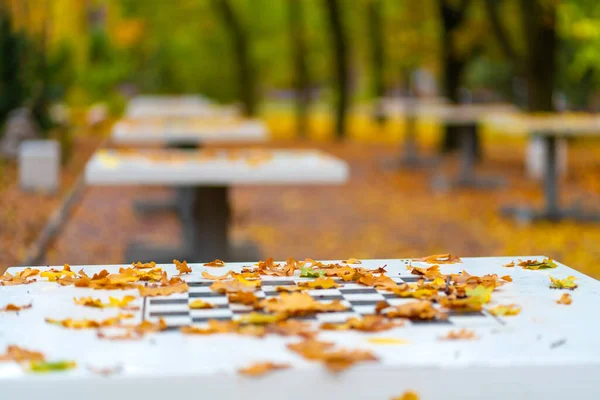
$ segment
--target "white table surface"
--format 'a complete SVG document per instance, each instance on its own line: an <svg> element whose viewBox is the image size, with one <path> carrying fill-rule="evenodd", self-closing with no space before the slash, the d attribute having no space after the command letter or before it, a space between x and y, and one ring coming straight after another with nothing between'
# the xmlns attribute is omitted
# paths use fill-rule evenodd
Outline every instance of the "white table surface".
<svg viewBox="0 0 600 400"><path fill-rule="evenodd" d="M33 308L19 312L0 314L0 351L12 344L43 352L50 360L75 360L79 367L69 371L44 375L28 374L15 363L0 363L1 398L7 399L81 400L130 399L158 400L185 397L236 399L334 399L388 399L410 389L416 391L423 400L438 399L541 400L558 399L597 400L600 396L600 342L598 312L600 301L600 282L560 264L557 269L536 271L502 267L509 261L542 257L523 256L491 258L464 258L463 263L441 266L441 273L458 273L463 270L476 275L492 273L512 276L513 280L494 291L489 307L514 303L522 307L521 313L515 317L486 318L486 323L474 325L472 317L462 317L450 327L443 325L407 325L388 331L371 334L339 331L320 332L319 339L335 342L340 347L371 350L380 358L379 362L361 364L337 375L330 375L320 364L307 361L288 350L285 345L299 340L269 335L262 339L232 335L184 336L178 330L150 335L140 341L99 341L94 330L76 331L44 323L44 318L104 318L118 314L117 309L92 309L74 305L73 297L91 296L105 300L110 296L138 295L137 291L96 291L85 288L64 287L39 277L38 282L29 285L0 287L0 305L32 303ZM290 363L293 368L258 378L249 378L238 375L236 370L259 361ZM569 306L555 304L564 291L549 289L549 275L559 278L575 275L579 288L570 292L574 302ZM363 267L372 268L386 264L389 277L414 277L406 268L408 260L363 260ZM228 263L224 268L211 268L192 263L193 274L182 276L188 282L200 281L202 271L220 275L254 263ZM438 339L452 329L473 329L479 340L443 341ZM122 367L121 373L110 377L95 376L87 367L109 368L118 365ZM71 266L75 272L82 268L89 274L106 268L115 273L119 266ZM384 345L368 341L372 337L398 339L406 344ZM161 265L170 275L176 272L174 265ZM140 321L143 311L138 311L133 322ZM14 273L22 268L10 268L8 272ZM423 263L412 262L417 266L427 266ZM134 304L143 305L139 297Z"/></svg>
<svg viewBox="0 0 600 400"><path fill-rule="evenodd" d="M86 183L90 185L145 185L176 186L206 186L255 185L342 184L348 180L349 166L343 161L320 151L308 150L230 150L218 150L216 157L212 150L194 150L189 152L180 150L140 150L135 153L125 153L112 150L99 150L87 164L85 172ZM150 155L161 155L160 160Z"/></svg>
<svg viewBox="0 0 600 400"><path fill-rule="evenodd" d="M202 116L214 108L211 101L198 95L166 96L159 96L138 96L134 98L129 102L126 113L128 117L142 117L165 116L178 117Z"/></svg>
<svg viewBox="0 0 600 400"><path fill-rule="evenodd" d="M489 115L485 118L484 123L501 133L511 135L519 135L528 134L569 137L574 136L600 136L600 115L596 114L566 114L555 113L546 115L535 115L519 114Z"/></svg>
<svg viewBox="0 0 600 400"><path fill-rule="evenodd" d="M256 120L239 120L233 115L225 114L219 115L208 115L204 118L186 118L144 119L124 120L116 123L113 127L111 138L113 142L120 144L162 144L172 142L217 143L260 142L266 141L268 137L268 129L262 121Z"/></svg>

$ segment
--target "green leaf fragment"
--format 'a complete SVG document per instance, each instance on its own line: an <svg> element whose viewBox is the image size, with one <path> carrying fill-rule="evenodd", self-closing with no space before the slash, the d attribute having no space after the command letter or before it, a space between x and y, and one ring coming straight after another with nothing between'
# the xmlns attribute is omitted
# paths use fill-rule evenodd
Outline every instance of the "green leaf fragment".
<svg viewBox="0 0 600 400"><path fill-rule="evenodd" d="M72 361L57 361L55 362L31 362L30 367L31 371L37 373L44 373L61 371L65 371L76 367L76 362Z"/></svg>
<svg viewBox="0 0 600 400"><path fill-rule="evenodd" d="M324 276L325 272L326 271L320 270L314 270L310 268L302 267L300 267L301 272L300 277L317 278Z"/></svg>

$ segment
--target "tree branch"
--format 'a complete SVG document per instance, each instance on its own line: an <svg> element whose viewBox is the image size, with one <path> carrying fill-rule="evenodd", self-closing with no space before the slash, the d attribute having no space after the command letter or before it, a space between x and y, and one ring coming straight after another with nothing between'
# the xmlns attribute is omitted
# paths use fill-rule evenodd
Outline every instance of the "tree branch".
<svg viewBox="0 0 600 400"><path fill-rule="evenodd" d="M498 11L498 0L485 0L486 10L496 39L500 47L506 58L516 64L520 63L519 57L511 43L507 33L502 24Z"/></svg>

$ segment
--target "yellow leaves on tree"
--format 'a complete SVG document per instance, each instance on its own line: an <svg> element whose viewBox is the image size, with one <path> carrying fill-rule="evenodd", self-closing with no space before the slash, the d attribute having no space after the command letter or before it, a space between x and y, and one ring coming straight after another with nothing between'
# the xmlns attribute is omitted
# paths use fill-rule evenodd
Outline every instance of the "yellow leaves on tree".
<svg viewBox="0 0 600 400"><path fill-rule="evenodd" d="M557 304L568 305L569 305L572 303L572 299L571 295L567 293L563 293L559 300L556 301Z"/></svg>
<svg viewBox="0 0 600 400"><path fill-rule="evenodd" d="M465 329L464 328L457 331L452 330L448 332L446 336L440 337L440 340L472 340L477 339L477 336L476 336L474 331Z"/></svg>
<svg viewBox="0 0 600 400"><path fill-rule="evenodd" d="M488 310L492 315L497 316L515 316L519 314L521 310L522 309L518 306L514 304L510 304L508 305L499 305L495 307L488 309Z"/></svg>
<svg viewBox="0 0 600 400"><path fill-rule="evenodd" d="M360 362L371 361L378 361L377 357L369 351L361 350L333 349L334 344L329 342L322 342L315 339L307 339L301 342L292 344L288 344L288 348L305 358L312 361L322 361L329 371L336 373L343 371L355 364Z"/></svg>
<svg viewBox="0 0 600 400"><path fill-rule="evenodd" d="M248 376L255 377L262 376L270 372L290 368L290 364L281 364L269 362L263 362L259 363L256 363L244 368L241 368L239 371L240 374Z"/></svg>
<svg viewBox="0 0 600 400"><path fill-rule="evenodd" d="M458 256L454 256L449 253L441 254L432 255L420 258L419 261L424 262L430 264L450 264L459 263L463 261Z"/></svg>
<svg viewBox="0 0 600 400"><path fill-rule="evenodd" d="M283 292L278 298L272 298L261 301L260 306L267 312L287 315L288 316L300 316L323 312L330 312L343 311L347 309L338 299L330 303L324 303L316 301L308 293L287 293Z"/></svg>
<svg viewBox="0 0 600 400"><path fill-rule="evenodd" d="M175 265L179 273L179 275L188 274L192 272L192 268L188 266L186 259L182 262L178 260L174 259L173 262Z"/></svg>
<svg viewBox="0 0 600 400"><path fill-rule="evenodd" d="M8 345L5 354L0 354L0 362L10 362L10 361L19 363L26 362L44 361L45 357L43 353L35 351L28 350L15 345Z"/></svg>
<svg viewBox="0 0 600 400"><path fill-rule="evenodd" d="M328 330L355 330L365 332L378 332L387 330L402 326L402 322L391 321L379 315L367 315L361 318L352 317L343 323L324 323L321 325L321 329Z"/></svg>
<svg viewBox="0 0 600 400"><path fill-rule="evenodd" d="M218 259L216 259L212 261L204 264L204 266L211 267L222 267L226 265L227 264L223 261Z"/></svg>
<svg viewBox="0 0 600 400"><path fill-rule="evenodd" d="M550 288L557 289L564 289L573 290L579 286L575 283L575 277L573 276L568 276L567 278L563 279L556 279L551 276L549 276L550 282L551 280L550 287Z"/></svg>

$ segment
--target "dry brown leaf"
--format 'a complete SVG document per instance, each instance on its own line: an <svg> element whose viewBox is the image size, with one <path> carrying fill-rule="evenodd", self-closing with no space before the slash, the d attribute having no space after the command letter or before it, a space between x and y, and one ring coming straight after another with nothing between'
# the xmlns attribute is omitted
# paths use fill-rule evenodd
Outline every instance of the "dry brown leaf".
<svg viewBox="0 0 600 400"><path fill-rule="evenodd" d="M204 266L211 267L222 267L226 265L227 264L223 261L218 259L216 259L212 261L204 264Z"/></svg>
<svg viewBox="0 0 600 400"><path fill-rule="evenodd" d="M448 335L438 338L441 340L472 340L477 339L477 336L476 336L474 331L465 329L464 328L456 331L455 330L451 330L446 334Z"/></svg>
<svg viewBox="0 0 600 400"><path fill-rule="evenodd" d="M298 286L310 289L324 289L337 288L339 285L331 278L317 278L311 281L304 281L298 282Z"/></svg>
<svg viewBox="0 0 600 400"><path fill-rule="evenodd" d="M557 304L569 305L572 303L572 299L571 295L567 293L563 293L559 300L556 301Z"/></svg>
<svg viewBox="0 0 600 400"><path fill-rule="evenodd" d="M347 260L343 260L342 263L347 264L362 264L362 263L359 259L353 258L348 258Z"/></svg>
<svg viewBox="0 0 600 400"><path fill-rule="evenodd" d="M317 332L312 329L312 324L303 321L291 319L287 319L268 326L268 332L270 333L277 334L283 336L300 336L306 338L311 338L317 335Z"/></svg>
<svg viewBox="0 0 600 400"><path fill-rule="evenodd" d="M502 275L501 279L507 282L513 282L513 280L511 276L507 275L503 276Z"/></svg>
<svg viewBox="0 0 600 400"><path fill-rule="evenodd" d="M505 264L503 264L503 267L511 268L515 266L515 262L513 260L512 262Z"/></svg>
<svg viewBox="0 0 600 400"><path fill-rule="evenodd" d="M154 262L143 263L141 262L135 262L137 263L132 263L132 266L137 269L152 269L156 267L156 263Z"/></svg>
<svg viewBox="0 0 600 400"><path fill-rule="evenodd" d="M45 357L43 353L35 351L31 351L20 347L15 345L8 345L5 354L0 354L0 362L7 362L11 361L19 363L26 362L37 362L44 361Z"/></svg>
<svg viewBox="0 0 600 400"><path fill-rule="evenodd" d="M269 362L262 362L260 363L256 363L244 368L240 369L239 373L243 375L255 377L264 375L270 372L278 370L286 369L290 368L290 364L280 364Z"/></svg>
<svg viewBox="0 0 600 400"><path fill-rule="evenodd" d="M393 397L391 400L419 400L420 398L418 394L416 392L412 391L406 391L400 396Z"/></svg>
<svg viewBox="0 0 600 400"><path fill-rule="evenodd" d="M518 305L514 304L510 304L508 305L499 305L493 308L488 309L488 310L492 315L497 316L515 316L519 314L521 310L521 309Z"/></svg>
<svg viewBox="0 0 600 400"><path fill-rule="evenodd" d="M192 309L210 309L215 307L212 303L206 302L200 299L197 299L189 303L189 308Z"/></svg>
<svg viewBox="0 0 600 400"><path fill-rule="evenodd" d="M81 320L76 320L69 318L62 320L58 320L46 318L46 322L51 324L58 325L71 329L87 329L105 327L113 326L118 325L125 319L129 319L134 318L134 314L118 314L117 316L98 321L94 320L85 319Z"/></svg>
<svg viewBox="0 0 600 400"><path fill-rule="evenodd" d="M440 278L445 279L445 275L440 272L439 265L434 265L430 267L426 268L421 268L410 265L406 267L413 275L422 275L425 279L432 280L439 277Z"/></svg>
<svg viewBox="0 0 600 400"><path fill-rule="evenodd" d="M210 287L211 290L220 293L230 293L249 292L253 292L260 288L261 282L260 280L251 281L243 278L236 278L238 279L223 281L217 281L213 283Z"/></svg>
<svg viewBox="0 0 600 400"><path fill-rule="evenodd" d="M24 279L38 275L40 271L39 269L33 269L28 267L21 271L16 273L15 276L17 276Z"/></svg>
<svg viewBox="0 0 600 400"><path fill-rule="evenodd" d="M32 307L32 304L25 305L19 306L9 303L4 308L0 308L0 312L18 312L24 309L28 309Z"/></svg>
<svg viewBox="0 0 600 400"><path fill-rule="evenodd" d="M381 311L391 306L387 301L383 300L384 301L378 301L375 308L375 314L377 315L381 314Z"/></svg>
<svg viewBox="0 0 600 400"><path fill-rule="evenodd" d="M188 274L192 272L192 268L188 266L186 259L182 262L178 260L174 259L173 262L175 265L179 273L179 275Z"/></svg>
<svg viewBox="0 0 600 400"><path fill-rule="evenodd" d="M249 313L241 315L238 321L239 324L265 325L273 324L282 320L285 319L285 316L280 314L265 314L254 312Z"/></svg>
<svg viewBox="0 0 600 400"><path fill-rule="evenodd" d="M405 318L413 320L421 320L444 319L448 317L445 314L441 313L434 307L430 301L417 301L397 306L389 307L383 314L390 318Z"/></svg>
<svg viewBox="0 0 600 400"><path fill-rule="evenodd" d="M288 285L290 286L277 286L275 287L276 291L281 292L299 292L304 291L308 289L308 287L294 286Z"/></svg>
<svg viewBox="0 0 600 400"><path fill-rule="evenodd" d="M353 317L342 323L324 323L321 325L321 329L328 330L354 330L366 332L377 332L384 331L402 326L402 322L391 321L379 315L367 315L360 318Z"/></svg>
<svg viewBox="0 0 600 400"><path fill-rule="evenodd" d="M321 341L314 339L306 339L304 341L287 345L288 349L289 349L299 354L305 358L311 360L318 360L322 358L323 353L330 350L334 347L334 343Z"/></svg>
<svg viewBox="0 0 600 400"><path fill-rule="evenodd" d="M171 285L165 286L148 286L150 287L143 286L139 286L138 288L140 296L145 297L164 296L168 296L175 293L185 293L189 291L189 287L186 282L182 282Z"/></svg>
<svg viewBox="0 0 600 400"><path fill-rule="evenodd" d="M441 306L447 309L451 309L460 312L477 312L482 310L484 302L477 297L457 298L441 297L438 299Z"/></svg>
<svg viewBox="0 0 600 400"><path fill-rule="evenodd" d="M292 293L287 293L283 292L278 298L272 298L260 301L260 304L266 312L278 314L285 314L289 316L298 316L307 315L320 312L331 312L347 310L347 307L342 304L338 299L330 303L326 303L318 302L312 298L309 294L296 292Z"/></svg>
<svg viewBox="0 0 600 400"><path fill-rule="evenodd" d="M301 342L293 344L288 344L288 348L309 360L318 361L322 361L330 371L336 373L344 370L359 362L368 361L378 361L377 357L368 351L360 350L350 350L342 349L336 350L332 349L335 344L328 342L323 342L313 339L308 339Z"/></svg>
<svg viewBox="0 0 600 400"><path fill-rule="evenodd" d="M205 271L203 271L202 274L203 278L207 279L208 280L215 280L217 281L229 279L232 277L233 273L232 271L229 271L225 274L220 276L212 275Z"/></svg>
<svg viewBox="0 0 600 400"><path fill-rule="evenodd" d="M425 262L429 264L448 264L459 263L463 261L458 256L454 256L449 253L444 254L439 254L422 257L419 261Z"/></svg>
<svg viewBox="0 0 600 400"><path fill-rule="evenodd" d="M237 303L249 306L257 306L259 301L258 297L254 293L250 292L235 292L233 293L228 293L228 298L230 303Z"/></svg>
<svg viewBox="0 0 600 400"><path fill-rule="evenodd" d="M190 335L203 335L214 334L229 333L233 333L237 331L239 325L234 321L227 321L209 320L207 327L186 326L179 329L183 334Z"/></svg>
<svg viewBox="0 0 600 400"><path fill-rule="evenodd" d="M44 277L48 278L48 281L56 281L58 278L66 276L76 276L75 272L71 271L70 267L68 264L64 264L64 265L62 270L51 269L40 273L40 277Z"/></svg>

